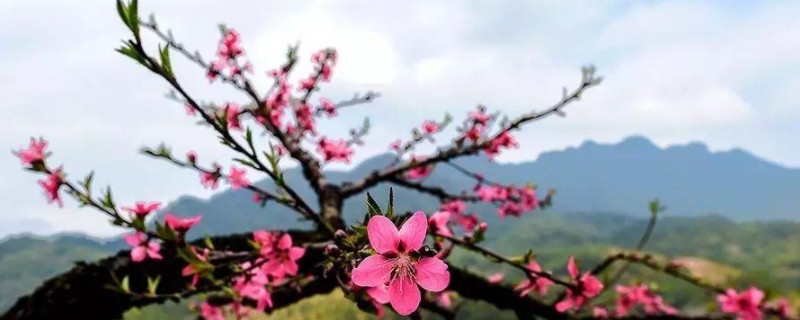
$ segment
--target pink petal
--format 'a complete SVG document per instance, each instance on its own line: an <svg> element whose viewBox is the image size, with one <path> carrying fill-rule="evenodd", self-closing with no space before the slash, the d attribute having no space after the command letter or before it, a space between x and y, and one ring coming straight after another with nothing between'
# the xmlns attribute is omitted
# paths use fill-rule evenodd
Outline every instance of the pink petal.
<svg viewBox="0 0 800 320"><path fill-rule="evenodd" d="M139 246L141 243L143 239L143 235L140 233L136 233L134 234L125 234L124 237L125 242L129 245L133 247Z"/></svg>
<svg viewBox="0 0 800 320"><path fill-rule="evenodd" d="M305 248L299 247L293 247L289 249L289 254L290 260L294 261L299 259L303 256L305 252Z"/></svg>
<svg viewBox="0 0 800 320"><path fill-rule="evenodd" d="M555 307L558 311L563 313L564 312L569 309L573 306L573 302L571 298L567 298L559 302L555 305Z"/></svg>
<svg viewBox="0 0 800 320"><path fill-rule="evenodd" d="M397 245L400 239L397 229L394 225L391 220L383 216L374 216L369 220L367 228L368 236L371 245L377 252L382 254L390 252L393 253L397 253Z"/></svg>
<svg viewBox="0 0 800 320"><path fill-rule="evenodd" d="M448 266L441 260L432 256L431 258L423 258L418 261L416 265L416 281L425 290L433 292L438 292L443 290L448 286L450 279L450 275L447 270Z"/></svg>
<svg viewBox="0 0 800 320"><path fill-rule="evenodd" d="M573 256L569 256L568 264L567 268L569 273L572 277L573 279L577 279L579 272L579 270L576 264L575 260Z"/></svg>
<svg viewBox="0 0 800 320"><path fill-rule="evenodd" d="M352 280L356 285L364 287L372 287L384 285L388 282L395 262L381 255L372 255L361 262L352 272Z"/></svg>
<svg viewBox="0 0 800 320"><path fill-rule="evenodd" d="M290 235L288 234L283 234L279 240L278 244L278 248L286 250L287 249L291 248L292 244L292 240Z"/></svg>
<svg viewBox="0 0 800 320"><path fill-rule="evenodd" d="M418 211L404 223L399 231L399 236L405 246L406 252L419 250L423 245L427 231L427 227L428 225L426 216L423 211Z"/></svg>
<svg viewBox="0 0 800 320"><path fill-rule="evenodd" d="M377 286L367 289L367 294L373 299L380 304L385 304L390 301L389 296L388 286L384 285Z"/></svg>
<svg viewBox="0 0 800 320"><path fill-rule="evenodd" d="M421 295L419 289L416 284L410 276L399 276L390 283L389 290L389 296L392 307L402 316L406 316L417 310L421 299Z"/></svg>
<svg viewBox="0 0 800 320"><path fill-rule="evenodd" d="M139 246L137 246L131 250L131 258L133 262L139 262L144 260L146 256L146 251L145 247Z"/></svg>

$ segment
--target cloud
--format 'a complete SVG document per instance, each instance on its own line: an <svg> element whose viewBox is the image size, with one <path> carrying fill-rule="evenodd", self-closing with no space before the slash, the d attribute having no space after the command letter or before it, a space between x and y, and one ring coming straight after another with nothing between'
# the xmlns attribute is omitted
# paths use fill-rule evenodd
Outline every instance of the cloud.
<svg viewBox="0 0 800 320"><path fill-rule="evenodd" d="M449 112L458 118L479 103L512 115L547 107L560 97L561 87L577 85L580 65L594 62L606 81L568 109L567 119L554 118L534 124L517 134L523 147L502 156L501 161L531 160L543 151L577 145L587 138L606 143L633 134L645 134L661 145L701 140L715 149L741 147L784 164L800 166L800 149L794 148L800 89L800 41L795 41L800 24L794 15L800 4L790 2L748 3L676 1L623 2L519 1L468 2L452 1L407 1L400 5L359 1L320 1L266 2L197 0L193 1L142 1L141 12L155 12L159 21L187 45L210 57L218 37L216 23L225 22L243 35L247 53L256 66L255 83L261 89L269 84L263 72L282 63L286 46L300 40L302 58L294 79L309 73L308 55L321 48L334 45L342 56L331 83L320 93L334 100L348 99L355 92L378 90L384 96L371 104L347 109L345 117L320 121L320 129L335 138L344 137L366 117L372 118L373 130L365 146L357 148L356 162L385 150L391 140L409 137L407 130ZM169 201L183 194L207 196L212 193L199 187L196 174L137 155L138 147L164 142L173 146L176 154L197 150L202 161L217 160L228 166L232 154L217 144L213 133L185 118L183 107L163 99L168 85L112 50L126 34L110 1L58 2L35 0L0 3L0 67L6 76L0 79L0 145L7 150L21 147L31 135L43 135L52 141L53 158L77 178L95 169L99 185L112 184L120 203L147 200ZM18 169L18 161L9 154L0 157L0 193L14 200L0 215L4 228L0 233L28 230L47 232L88 229L95 234L114 233L99 213L71 208L61 210L45 205L31 174ZM175 68L187 89L203 101L245 100L245 96L224 86L207 84L202 71L175 56ZM14 221L43 221L48 227Z"/></svg>

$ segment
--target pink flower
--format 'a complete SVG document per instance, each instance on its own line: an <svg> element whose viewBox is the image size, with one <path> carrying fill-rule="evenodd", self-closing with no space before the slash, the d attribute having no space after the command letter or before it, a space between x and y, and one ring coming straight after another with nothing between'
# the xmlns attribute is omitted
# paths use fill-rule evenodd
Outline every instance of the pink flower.
<svg viewBox="0 0 800 320"><path fill-rule="evenodd" d="M297 89L309 91L313 90L316 85L316 82L314 76L301 80L300 86L301 87Z"/></svg>
<svg viewBox="0 0 800 320"><path fill-rule="evenodd" d="M140 262L148 258L155 260L160 260L164 258L159 254L160 246L157 242L147 240L144 234L140 232L136 232L135 234L128 234L124 235L125 242L132 247L131 253L131 260L134 262Z"/></svg>
<svg viewBox="0 0 800 320"><path fill-rule="evenodd" d="M487 155L491 158L499 154L501 148L510 148L519 146L512 136L507 131L505 131L490 141L488 146L484 150Z"/></svg>
<svg viewBox="0 0 800 320"><path fill-rule="evenodd" d="M235 279L233 289L237 291L241 296L252 300L256 302L256 309L263 311L268 307L272 308L273 304L270 292L268 291L266 287L269 282L268 276L262 268L255 268L250 262L246 262L241 265L243 270L249 270L246 274L240 276Z"/></svg>
<svg viewBox="0 0 800 320"><path fill-rule="evenodd" d="M17 151L13 153L18 157L19 157L23 165L30 165L36 162L43 161L46 155L46 151L45 150L48 144L49 143L42 138L37 139L31 138L28 149Z"/></svg>
<svg viewBox="0 0 800 320"><path fill-rule="evenodd" d="M476 142L482 137L483 133L483 127L475 125L474 125L464 134L465 138L473 142Z"/></svg>
<svg viewBox="0 0 800 320"><path fill-rule="evenodd" d="M444 290L450 282L450 275L444 262L435 257L419 257L418 251L423 245L427 231L427 220L423 211L418 211L402 225L399 232L391 220L383 216L374 216L369 220L367 228L368 237L372 248L378 253L363 260L352 272L352 281L357 285L365 287L374 287L389 284L389 299L392 306L400 315L409 315L418 308L421 298L419 286L428 291L437 292Z"/></svg>
<svg viewBox="0 0 800 320"><path fill-rule="evenodd" d="M329 100L325 98L320 98L320 109L329 117L333 117L337 115L337 111L334 103Z"/></svg>
<svg viewBox="0 0 800 320"><path fill-rule="evenodd" d="M570 256L567 268L569 273L572 278L572 283L575 287L575 289L567 289L567 295L565 299L557 303L555 307L560 312L564 312L571 308L578 310L581 307L591 298L599 294L603 288L603 283L588 272L581 275L573 256Z"/></svg>
<svg viewBox="0 0 800 320"><path fill-rule="evenodd" d="M227 69L228 63L223 59L219 59L210 63L209 69L206 76L210 82L213 82L222 72L226 67Z"/></svg>
<svg viewBox="0 0 800 320"><path fill-rule="evenodd" d="M453 200L444 203L441 205L440 210L450 212L454 214L459 215L463 214L466 209L466 205L463 201L459 200Z"/></svg>
<svg viewBox="0 0 800 320"><path fill-rule="evenodd" d="M436 295L437 304L445 308L451 308L452 304L450 293L450 292L443 291Z"/></svg>
<svg viewBox="0 0 800 320"><path fill-rule="evenodd" d="M627 314L630 309L635 307L638 305L642 305L646 314L677 314L677 310L674 308L664 304L662 297L652 292L648 286L643 285L626 287L619 285L615 288L619 296L617 301L616 312L617 316L623 316Z"/></svg>
<svg viewBox="0 0 800 320"><path fill-rule="evenodd" d="M191 218L182 218L174 216L170 214L165 214L165 222L170 228L179 233L185 233L191 228L202 220L202 216L199 215Z"/></svg>
<svg viewBox="0 0 800 320"><path fill-rule="evenodd" d="M496 273L492 275L487 279L489 283L495 284L498 283L503 280L504 276L504 274L500 273Z"/></svg>
<svg viewBox="0 0 800 320"><path fill-rule="evenodd" d="M245 177L246 173L245 169L240 169L235 166L231 166L230 173L228 176L228 181L232 189L236 190L237 189L244 188L250 185L250 181Z"/></svg>
<svg viewBox="0 0 800 320"><path fill-rule="evenodd" d="M322 153L325 162L329 162L338 161L348 163L350 162L350 159L354 152L348 145L346 141L342 139L338 140L330 140L323 136L318 143L318 151Z"/></svg>
<svg viewBox="0 0 800 320"><path fill-rule="evenodd" d="M497 200L507 200L509 195L508 191L505 187L499 186L480 186L477 191L478 197L484 202L491 202Z"/></svg>
<svg viewBox="0 0 800 320"><path fill-rule="evenodd" d="M236 31L228 29L222 40L220 41L217 53L221 59L232 59L239 55L243 53L240 43L240 35Z"/></svg>
<svg viewBox="0 0 800 320"><path fill-rule="evenodd" d="M420 179L424 178L428 176L432 173L434 166L432 165L417 165L406 172L406 178L411 179ZM411 162L413 165L421 161L421 159L413 158Z"/></svg>
<svg viewBox="0 0 800 320"><path fill-rule="evenodd" d="M224 316L222 308L218 306L213 306L206 302L203 302L200 307L201 313L201 317L206 320L225 320L225 316Z"/></svg>
<svg viewBox="0 0 800 320"><path fill-rule="evenodd" d="M315 121L312 112L311 106L306 103L301 103L295 110L295 117L297 121L299 128L303 130L303 132L308 132L315 133Z"/></svg>
<svg viewBox="0 0 800 320"><path fill-rule="evenodd" d="M191 286L196 286L200 276L199 272L195 269L194 265L190 263L185 266L182 270L181 274L185 277L192 276ZM204 248L202 254L198 254L196 247L190 247L192 253L194 253L198 260L203 261L207 261L207 257L209 253L209 248Z"/></svg>
<svg viewBox="0 0 800 320"><path fill-rule="evenodd" d="M401 141L399 140L397 140L393 142L389 146L391 150L399 151L401 143Z"/></svg>
<svg viewBox="0 0 800 320"><path fill-rule="evenodd" d="M476 124L481 125L486 125L489 119L489 116L482 110L478 110L480 111L475 111L469 112L469 117L471 121Z"/></svg>
<svg viewBox="0 0 800 320"><path fill-rule="evenodd" d="M788 318L790 316L789 313L789 307L788 300L785 298L778 298L774 303L772 308L773 308L778 315L784 318Z"/></svg>
<svg viewBox="0 0 800 320"><path fill-rule="evenodd" d="M593 308L593 316L597 318L609 318L610 315L609 314L608 309L602 306L597 306Z"/></svg>
<svg viewBox="0 0 800 320"><path fill-rule="evenodd" d="M62 169L60 168L54 171L50 174L44 179L38 180L39 185L44 189L46 197L48 198L48 203L56 202L60 206L58 207L63 207L63 201L60 197L59 190L62 184L63 186Z"/></svg>
<svg viewBox="0 0 800 320"><path fill-rule="evenodd" d="M754 287L752 287L738 294L734 289L727 289L724 294L718 295L717 298L723 312L737 315L737 319L742 320L756 320L761 319L761 314L760 305L764 297L764 292Z"/></svg>
<svg viewBox="0 0 800 320"><path fill-rule="evenodd" d="M554 284L552 280L542 277L537 276L531 272L527 279L523 280L520 284L515 287L515 290L520 292L520 296L526 296L532 291L536 291L540 295L544 295L548 290L550 286ZM526 267L527 269L538 273L542 272L540 265L534 261L530 261Z"/></svg>
<svg viewBox="0 0 800 320"><path fill-rule="evenodd" d="M425 121L422 126L425 133L430 134L437 132L439 129L439 125L434 122L430 121Z"/></svg>
<svg viewBox="0 0 800 320"><path fill-rule="evenodd" d="M145 202L136 202L133 207L123 207L122 209L127 211L139 218L143 219L152 212L159 209L161 202L153 202L149 203Z"/></svg>
<svg viewBox="0 0 800 320"><path fill-rule="evenodd" d="M220 171L220 167L217 165L215 165L215 170L211 172L201 172L200 175L201 179L201 183L204 188L216 189L218 186L218 181L221 175L219 171Z"/></svg>
<svg viewBox="0 0 800 320"><path fill-rule="evenodd" d="M270 275L279 280L288 275L293 276L297 275L298 269L297 261L305 254L305 248L299 247L294 247L291 236L287 233L278 237L276 236L270 239L268 237L259 239L260 233L257 237L254 233L254 237L257 242L267 240L262 244L261 253L268 261L262 267L265 272Z"/></svg>
<svg viewBox="0 0 800 320"><path fill-rule="evenodd" d="M436 234L451 237L453 236L448 224L452 215L452 213L448 211L439 211L430 216L428 221L433 233Z"/></svg>
<svg viewBox="0 0 800 320"><path fill-rule="evenodd" d="M186 114L189 116L193 116L197 113L195 109L191 104L187 103L185 106Z"/></svg>
<svg viewBox="0 0 800 320"><path fill-rule="evenodd" d="M233 103L226 103L222 109L226 117L227 121L228 128L238 130L242 130L241 121L240 123L239 117L241 110L240 105Z"/></svg>
<svg viewBox="0 0 800 320"><path fill-rule="evenodd" d="M536 209L539 205L539 201L536 193L536 189L525 187L526 188L519 189L517 193L518 197L519 197L519 201L524 211L531 211Z"/></svg>

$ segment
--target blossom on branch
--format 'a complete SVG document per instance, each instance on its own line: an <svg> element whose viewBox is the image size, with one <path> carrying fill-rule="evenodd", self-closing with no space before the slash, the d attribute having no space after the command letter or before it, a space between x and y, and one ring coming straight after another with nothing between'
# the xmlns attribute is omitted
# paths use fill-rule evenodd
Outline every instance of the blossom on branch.
<svg viewBox="0 0 800 320"><path fill-rule="evenodd" d="M162 203L155 201L157 202L136 202L133 207L123 207L122 209L130 213L139 219L143 219L152 212L159 209Z"/></svg>
<svg viewBox="0 0 800 320"><path fill-rule="evenodd" d="M48 203L56 202L59 206L59 207L63 207L63 201L60 196L59 191L60 187L64 184L62 169L58 168L47 176L45 179L38 180L39 185L42 187L48 200Z"/></svg>
<svg viewBox="0 0 800 320"><path fill-rule="evenodd" d="M579 310L589 299L598 295L603 290L603 283L589 272L582 274L580 272L573 256L569 257L567 269L572 279L572 283L576 288L568 288L566 297L555 305L556 309L560 312L564 312L569 309Z"/></svg>
<svg viewBox="0 0 800 320"><path fill-rule="evenodd" d="M392 221L383 216L375 216L370 219L367 226L367 231L370 244L377 253L363 260L352 272L352 281L357 285L365 287L389 286L389 300L393 308L401 315L408 315L417 310L421 299L420 291L418 285L427 291L440 292L448 286L450 279L450 275L444 262L435 257L421 257L418 251L422 248L427 232L428 221L422 211L418 211L407 220L398 231Z"/></svg>
<svg viewBox="0 0 800 320"><path fill-rule="evenodd" d="M717 299L723 312L737 315L737 320L756 320L761 319L762 311L761 313L760 306L765 295L764 292L755 287L752 287L738 294L734 289L727 289L724 294L717 295Z"/></svg>
<svg viewBox="0 0 800 320"><path fill-rule="evenodd" d="M555 283L553 281L547 278L537 276L533 273L529 273L526 278L519 284L515 288L516 291L519 291L520 296L526 296L532 291L534 291L541 296L547 293L548 289ZM542 272L542 268L538 263L534 261L530 261L526 267L527 269L532 271L538 273Z"/></svg>
<svg viewBox="0 0 800 320"><path fill-rule="evenodd" d="M318 151L323 154L323 160L326 162L332 162L336 161L348 163L350 162L350 159L354 152L348 145L346 141L342 139L336 140L328 139L323 136L318 142Z"/></svg>
<svg viewBox="0 0 800 320"><path fill-rule="evenodd" d="M124 235L125 242L133 248L130 253L132 262L140 262L148 258L155 260L159 260L163 259L159 252L161 248L157 242L147 240L145 235L139 231L134 234L128 234Z"/></svg>
<svg viewBox="0 0 800 320"><path fill-rule="evenodd" d="M246 173L245 169L240 169L235 166L231 166L229 175L227 179L232 189L236 190L237 189L244 188L250 185L250 181L245 177Z"/></svg>
<svg viewBox="0 0 800 320"><path fill-rule="evenodd" d="M184 234L195 225L202 220L202 216L199 215L191 218L182 218L169 214L165 214L165 222L168 227L180 234Z"/></svg>
<svg viewBox="0 0 800 320"><path fill-rule="evenodd" d="M36 162L43 161L46 155L46 151L45 150L48 144L49 143L42 138L37 139L31 138L28 149L16 151L13 153L18 157L19 157L23 165L30 165Z"/></svg>

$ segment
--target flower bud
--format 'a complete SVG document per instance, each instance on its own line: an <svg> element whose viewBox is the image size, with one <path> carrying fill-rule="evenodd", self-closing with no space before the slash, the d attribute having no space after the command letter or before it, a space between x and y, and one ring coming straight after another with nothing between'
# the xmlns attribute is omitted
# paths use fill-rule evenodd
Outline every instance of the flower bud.
<svg viewBox="0 0 800 320"><path fill-rule="evenodd" d="M196 162L197 158L197 154L193 151L189 151L187 154L187 160L190 164L194 165Z"/></svg>
<svg viewBox="0 0 800 320"><path fill-rule="evenodd" d="M334 234L334 238L338 241L340 241L346 238L347 237L347 233L343 230L339 229L340 230L336 230Z"/></svg>
<svg viewBox="0 0 800 320"><path fill-rule="evenodd" d="M325 254L331 257L338 257L341 253L341 251L339 247L332 243L327 245L324 249Z"/></svg>

